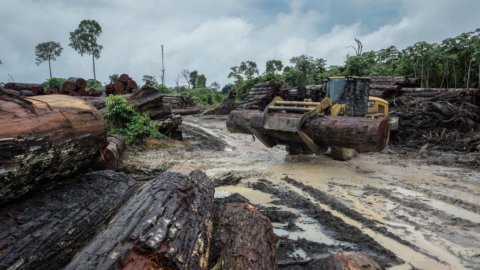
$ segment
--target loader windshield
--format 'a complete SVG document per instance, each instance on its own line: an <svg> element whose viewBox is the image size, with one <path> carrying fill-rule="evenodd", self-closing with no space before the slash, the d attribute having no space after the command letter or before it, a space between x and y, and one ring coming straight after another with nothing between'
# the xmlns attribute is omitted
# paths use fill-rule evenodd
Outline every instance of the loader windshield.
<svg viewBox="0 0 480 270"><path fill-rule="evenodd" d="M327 96L331 99L333 103L336 103L340 101L345 90L346 81L343 77L342 79L332 79L327 82Z"/></svg>

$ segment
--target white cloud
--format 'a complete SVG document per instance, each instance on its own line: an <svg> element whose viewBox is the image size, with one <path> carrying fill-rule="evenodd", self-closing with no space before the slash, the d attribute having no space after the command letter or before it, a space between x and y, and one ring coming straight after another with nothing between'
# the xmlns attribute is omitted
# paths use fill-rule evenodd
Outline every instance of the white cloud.
<svg viewBox="0 0 480 270"><path fill-rule="evenodd" d="M473 0L402 0L391 1L399 15L392 19L391 6L382 18L382 5L372 0L356 0L352 2L341 3L331 0L320 3L306 0L284 1L260 0L189 1L185 0L169 1L165 0L77 1L45 0L41 1L25 0L2 0L0 4L0 15L2 19L0 26L0 58L4 63L0 68L0 81L7 81L10 73L17 81L42 82L48 75L46 63L37 67L34 62L34 48L37 43L52 40L60 42L64 48L64 52L53 65L54 75L59 77L78 76L92 78L91 58L87 56L81 57L68 46L68 36L82 19L90 18L98 20L103 29L99 42L105 47L97 63L97 78L104 82L108 80L108 74L127 72L139 82L145 73L159 77L161 66L161 45L165 44L166 83L173 86L179 72L184 69L196 69L207 76L208 83L215 81L226 84L229 68L245 60L254 60L262 71L267 59L281 59L286 65L291 57L303 54L325 58L329 64L342 64L347 54L354 52L346 47L354 44L354 36L364 43L364 50L377 50L393 44L401 49L418 41L438 42L444 39L479 27L476 13L480 7L480 2ZM346 21L331 10L334 6L336 10L355 9L351 14L359 14ZM373 20L385 22L373 27L369 23ZM374 19L363 14L376 14Z"/></svg>

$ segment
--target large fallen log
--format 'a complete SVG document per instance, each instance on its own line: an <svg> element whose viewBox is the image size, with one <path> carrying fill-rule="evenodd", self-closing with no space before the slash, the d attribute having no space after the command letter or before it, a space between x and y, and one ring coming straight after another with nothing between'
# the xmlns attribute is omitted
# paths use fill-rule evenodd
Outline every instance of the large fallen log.
<svg viewBox="0 0 480 270"><path fill-rule="evenodd" d="M388 142L389 132L388 121L385 119L371 119L359 117L327 116L317 116L306 121L301 130L318 144L326 146L333 146L356 149L362 152L375 151L382 151ZM257 135L258 134L268 139L268 143L272 146L279 144L302 143L300 137L294 133L275 130L268 130L263 127L263 112L248 110L236 110L231 112L226 123L228 130L235 133L241 133Z"/></svg>
<svg viewBox="0 0 480 270"><path fill-rule="evenodd" d="M177 173L166 172L145 185L118 213L106 228L87 246L75 256L66 269L207 269L211 234L213 225L214 190L211 183L205 174L199 171L194 171L188 177Z"/></svg>
<svg viewBox="0 0 480 270"><path fill-rule="evenodd" d="M107 223L114 214L136 189L134 183L124 174L111 171L104 171L90 173L80 177L71 183L49 191L45 193L40 193L31 198L0 208L0 269L61 269L66 265L78 250L85 246L92 237Z"/></svg>
<svg viewBox="0 0 480 270"><path fill-rule="evenodd" d="M64 180L92 164L100 150L106 145L106 129L103 117L100 112L82 100L64 95L48 95L23 98L0 93L0 205L19 197L39 187L52 186L59 180Z"/></svg>
<svg viewBox="0 0 480 270"><path fill-rule="evenodd" d="M253 206L247 203L226 203L220 206L216 214L210 261L210 265L215 269L276 269L276 256L275 239L273 231L273 227L269 219L261 213Z"/></svg>

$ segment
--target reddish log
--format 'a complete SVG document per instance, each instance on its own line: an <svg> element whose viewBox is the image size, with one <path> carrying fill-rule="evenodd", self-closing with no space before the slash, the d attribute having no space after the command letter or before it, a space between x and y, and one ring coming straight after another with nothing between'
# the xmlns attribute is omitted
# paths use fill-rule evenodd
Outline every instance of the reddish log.
<svg viewBox="0 0 480 270"><path fill-rule="evenodd" d="M129 75L125 74L121 74L118 79L118 81L122 82L123 83L128 83L128 82L130 79Z"/></svg>
<svg viewBox="0 0 480 270"><path fill-rule="evenodd" d="M62 86L62 92L66 93L67 94L68 94L75 91L76 90L76 86L74 82L66 81L65 81Z"/></svg>
<svg viewBox="0 0 480 270"><path fill-rule="evenodd" d="M133 90L137 89L138 87L137 83L132 79L130 79L127 83L127 88L132 91Z"/></svg>
<svg viewBox="0 0 480 270"><path fill-rule="evenodd" d="M114 91L115 89L115 94L123 94L123 92L125 88L124 83L123 83L120 81L116 81L113 85Z"/></svg>
<svg viewBox="0 0 480 270"><path fill-rule="evenodd" d="M71 77L67 79L67 81L75 84L76 88L84 88L86 87L86 83L87 83L85 79L81 78Z"/></svg>
<svg viewBox="0 0 480 270"><path fill-rule="evenodd" d="M93 163L100 149L106 146L106 129L103 117L100 112L83 100L63 95L47 95L24 98L19 97L15 98L5 95L0 95L0 165L0 205L26 194L41 186L54 186L58 180L66 181L71 176L88 167Z"/></svg>
<svg viewBox="0 0 480 270"><path fill-rule="evenodd" d="M114 90L113 84L107 84L105 87L105 92L107 96L115 93L115 88Z"/></svg>

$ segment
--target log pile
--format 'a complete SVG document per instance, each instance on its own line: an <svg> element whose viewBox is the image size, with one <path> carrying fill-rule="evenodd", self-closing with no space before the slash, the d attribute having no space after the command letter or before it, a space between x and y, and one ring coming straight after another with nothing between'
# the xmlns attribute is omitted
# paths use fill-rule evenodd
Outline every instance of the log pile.
<svg viewBox="0 0 480 270"><path fill-rule="evenodd" d="M282 89L279 94L283 99L287 100L298 101L302 101L306 99L311 99L311 100L316 102L320 101L324 98L325 94L324 92L323 85L309 85L305 86L301 86L287 89Z"/></svg>
<svg viewBox="0 0 480 270"><path fill-rule="evenodd" d="M272 101L275 96L278 96L281 88L281 83L273 81L269 81L257 84L252 88L252 89L248 91L244 99L244 102L239 105L238 108L243 109L260 110L264 110L265 107Z"/></svg>
<svg viewBox="0 0 480 270"><path fill-rule="evenodd" d="M195 103L193 99L190 95L184 94L164 94L162 101L164 105L169 105L171 109L181 109L185 108L194 107Z"/></svg>
<svg viewBox="0 0 480 270"><path fill-rule="evenodd" d="M58 91L59 94L64 94L74 96L85 96L87 95L86 86L86 80L82 78L70 77L63 83L62 87L63 88Z"/></svg>
<svg viewBox="0 0 480 270"><path fill-rule="evenodd" d="M118 79L114 82L107 85L106 86L106 94L108 95L113 94L118 95L123 94L127 94L131 93L137 89L138 89L138 85L137 84L129 75L125 74L121 74Z"/></svg>
<svg viewBox="0 0 480 270"><path fill-rule="evenodd" d="M227 96L218 107L215 108L204 113L206 115L226 115L230 113L232 111L236 109L235 101L236 95L236 94L235 90L230 90Z"/></svg>
<svg viewBox="0 0 480 270"><path fill-rule="evenodd" d="M44 88L42 84L28 83L10 82L12 83L7 83L2 87L9 93L15 95L23 96L27 96L40 95L44 93Z"/></svg>
<svg viewBox="0 0 480 270"><path fill-rule="evenodd" d="M42 192L22 201L13 203L0 209L0 255L1 269L61 269L69 262L76 252L85 246L103 226L107 224L111 218L136 189L134 183L125 174L111 171L89 173L76 179L68 184L46 192Z"/></svg>
<svg viewBox="0 0 480 270"><path fill-rule="evenodd" d="M106 128L103 117L100 112L82 100L73 97L62 95L45 95L26 98L0 93L0 205L24 195L37 188L56 185L58 179L66 179L91 165L99 152L106 144Z"/></svg>
<svg viewBox="0 0 480 270"><path fill-rule="evenodd" d="M398 131L394 132L391 139L393 144L416 148L427 148L439 150L474 151L480 144L480 103L476 103L457 92L447 92L438 94L434 97L421 100L417 98L407 97L395 100L396 107L393 108L391 115L400 117Z"/></svg>
<svg viewBox="0 0 480 270"><path fill-rule="evenodd" d="M181 134L177 130L182 121L182 119L180 115L173 114L170 103L173 99L172 96L166 96L153 87L144 85L141 89L134 92L128 99L130 104L138 110L152 119L155 123L159 131L164 134L171 137L181 137ZM182 94L175 97L175 100L186 100L188 99L183 99Z"/></svg>

